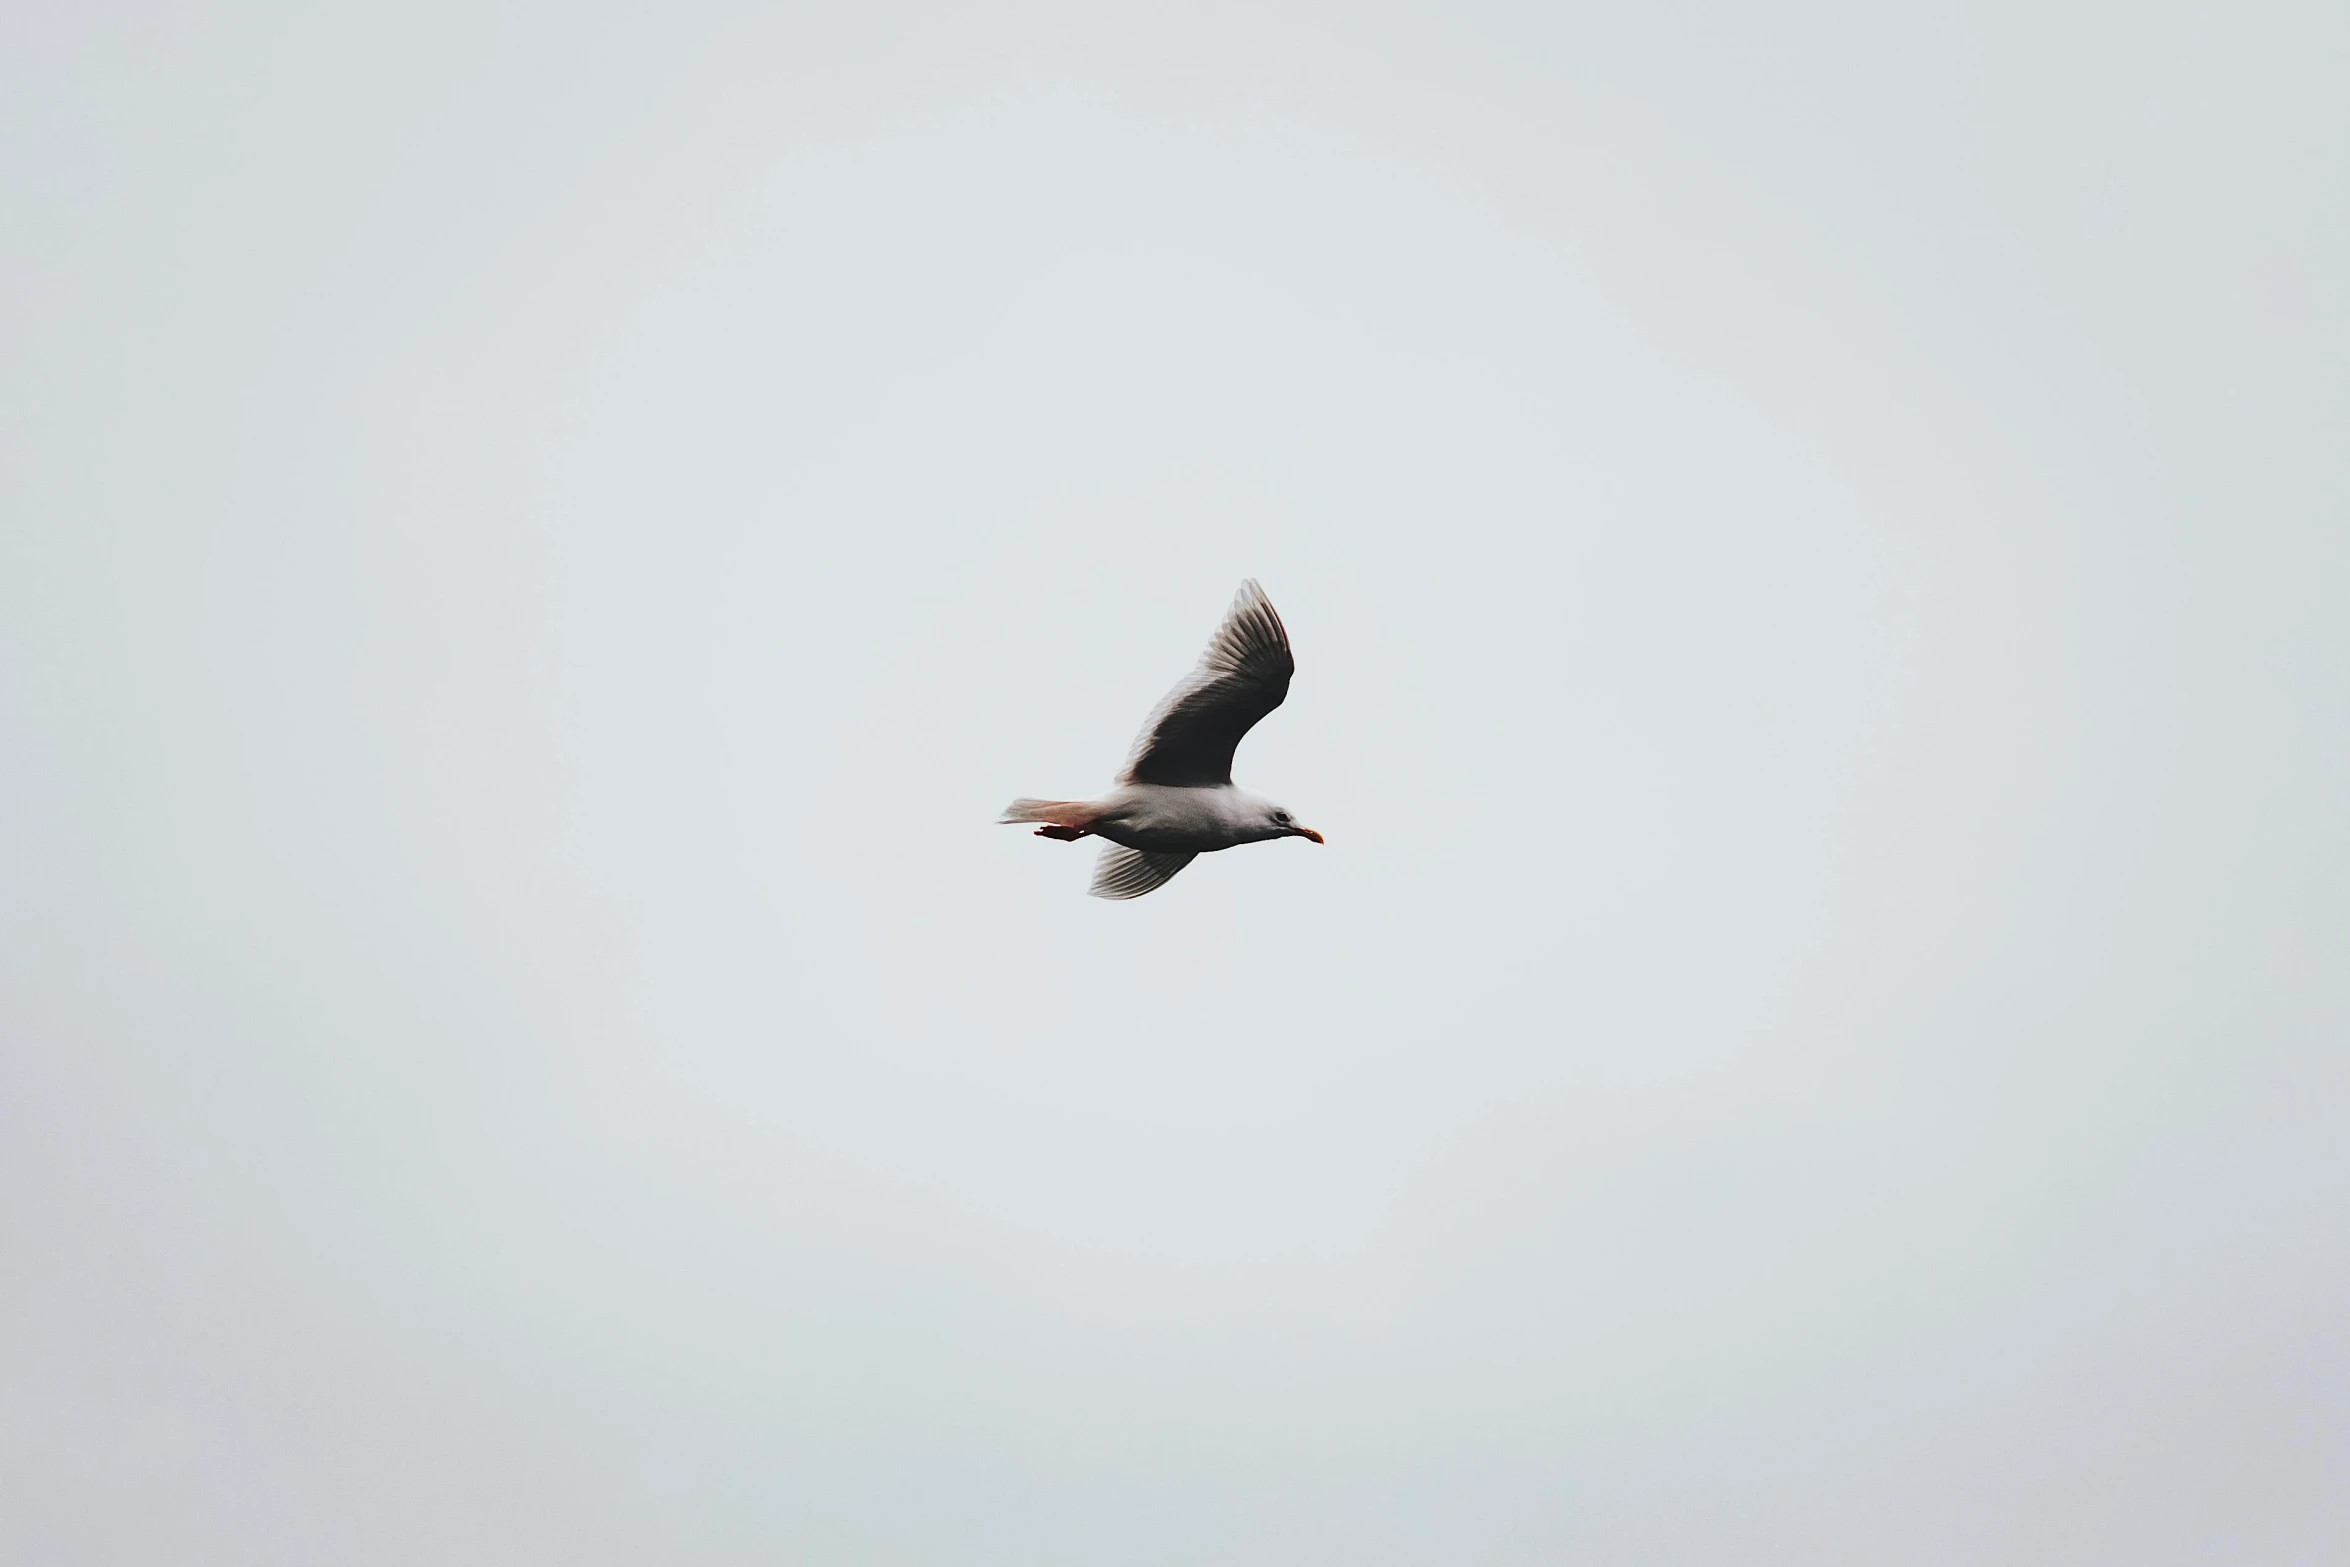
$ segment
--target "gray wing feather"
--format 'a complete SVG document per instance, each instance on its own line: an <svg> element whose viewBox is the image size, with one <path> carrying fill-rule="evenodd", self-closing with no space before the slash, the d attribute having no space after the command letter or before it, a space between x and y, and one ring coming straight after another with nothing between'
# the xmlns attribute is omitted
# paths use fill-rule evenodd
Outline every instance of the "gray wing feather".
<svg viewBox="0 0 2350 1567"><path fill-rule="evenodd" d="M1090 896L1113 900L1124 900L1139 897L1161 886L1197 856L1193 853L1151 853L1109 844L1100 856L1089 892Z"/></svg>
<svg viewBox="0 0 2350 1567"><path fill-rule="evenodd" d="M1167 696L1144 724L1119 782L1188 786L1229 784L1234 751L1247 731L1284 701L1295 665L1282 622L1259 584L1251 578L1241 585L1222 625L1193 672Z"/></svg>

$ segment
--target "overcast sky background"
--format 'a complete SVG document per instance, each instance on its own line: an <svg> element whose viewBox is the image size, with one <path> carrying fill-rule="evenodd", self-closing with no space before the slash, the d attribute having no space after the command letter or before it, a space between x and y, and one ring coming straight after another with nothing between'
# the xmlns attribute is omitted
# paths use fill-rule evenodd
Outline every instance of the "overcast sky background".
<svg viewBox="0 0 2350 1567"><path fill-rule="evenodd" d="M2329 4L1410 6L90 5L27 0L0 27L0 1559L31 1564L513 1564L2334 1563L2350 1558L2350 91L2350 11ZM1084 898L1092 853L989 824L1009 796L1097 791L1247 574L1264 580L1298 647L1292 698L1242 749L1240 778L1329 835L1206 858L1138 904Z"/></svg>

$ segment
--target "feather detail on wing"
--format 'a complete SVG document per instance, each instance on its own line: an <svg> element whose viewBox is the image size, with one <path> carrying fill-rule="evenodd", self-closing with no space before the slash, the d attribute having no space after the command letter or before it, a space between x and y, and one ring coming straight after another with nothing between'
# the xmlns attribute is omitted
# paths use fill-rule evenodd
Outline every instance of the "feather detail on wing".
<svg viewBox="0 0 2350 1567"><path fill-rule="evenodd" d="M1109 844L1099 858L1089 893L1093 897L1114 900L1125 900L1139 897L1161 886L1195 858L1195 853L1151 853Z"/></svg>
<svg viewBox="0 0 2350 1567"><path fill-rule="evenodd" d="M1295 666L1283 624L1259 584L1252 578L1241 585L1223 623L1193 672L1163 700L1147 721L1119 781L1180 786L1229 784L1234 751L1249 729L1284 701Z"/></svg>

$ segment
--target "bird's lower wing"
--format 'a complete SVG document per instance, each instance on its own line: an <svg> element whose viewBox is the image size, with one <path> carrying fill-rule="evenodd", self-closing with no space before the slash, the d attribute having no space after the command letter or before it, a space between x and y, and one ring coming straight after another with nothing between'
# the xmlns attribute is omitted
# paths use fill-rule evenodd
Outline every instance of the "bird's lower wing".
<svg viewBox="0 0 2350 1567"><path fill-rule="evenodd" d="M1197 856L1193 853L1151 853L1112 845L1104 847L1088 894L1097 898L1123 900L1140 897L1165 883Z"/></svg>

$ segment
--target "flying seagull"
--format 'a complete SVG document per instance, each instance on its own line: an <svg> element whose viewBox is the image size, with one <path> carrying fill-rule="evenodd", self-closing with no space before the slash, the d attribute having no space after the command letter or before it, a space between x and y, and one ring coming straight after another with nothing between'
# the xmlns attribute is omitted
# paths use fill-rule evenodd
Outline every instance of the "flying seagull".
<svg viewBox="0 0 2350 1567"><path fill-rule="evenodd" d="M1253 578L1242 583L1219 630L1194 670L1151 712L1112 791L1093 801L1014 800L999 819L1003 823L1043 823L1035 835L1069 842L1093 835L1107 840L1089 891L1092 896L1118 900L1140 897L1168 881L1198 854L1276 838L1301 837L1320 845L1322 834L1297 823L1286 809L1236 788L1230 776L1235 749L1248 730L1283 702L1295 667L1284 626L1259 584Z"/></svg>

